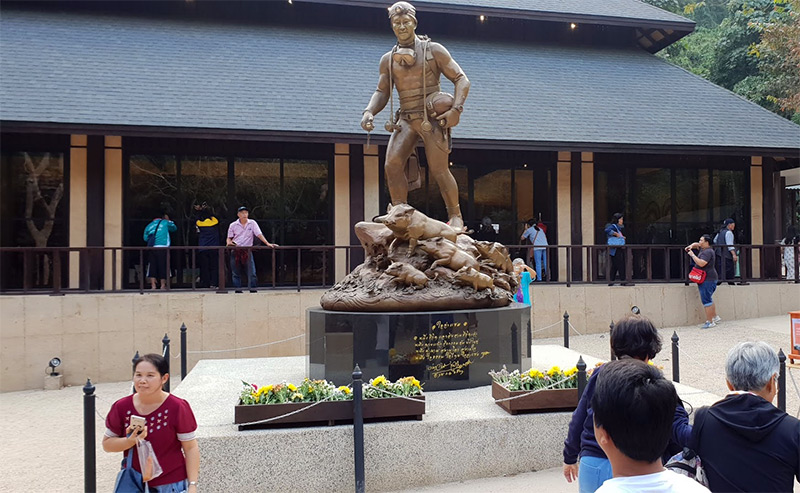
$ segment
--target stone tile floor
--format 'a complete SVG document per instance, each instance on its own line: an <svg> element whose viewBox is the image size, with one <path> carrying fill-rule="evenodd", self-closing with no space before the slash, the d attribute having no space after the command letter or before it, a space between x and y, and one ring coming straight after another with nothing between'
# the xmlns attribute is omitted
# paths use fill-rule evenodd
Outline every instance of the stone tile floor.
<svg viewBox="0 0 800 493"><path fill-rule="evenodd" d="M0 492L74 492L83 490L83 433L82 388L68 387L58 391L26 391L0 394ZM736 342L746 340L764 340L774 347L787 349L789 345L788 315L764 318L724 322L714 329L701 330L696 326L663 329L664 348L655 360L669 377L672 373L670 337L675 330L681 338L680 366L682 383L720 395L725 393L723 362L728 348ZM483 479L428 487L413 491L462 492L576 492L578 486L565 483L559 468L507 477ZM105 454L99 445L104 429L103 421L98 416L95 422L97 441L97 491L111 491L120 457L116 454ZM608 358L608 335L604 334L580 336L573 334L570 343L571 348L598 358ZM130 382L97 384L97 412L104 417L112 402L130 391ZM793 415L797 415L800 397L788 377L787 410ZM539 339L534 344L559 344L561 339ZM792 370L795 380L800 386L800 370ZM800 484L796 484L794 492L800 492Z"/></svg>

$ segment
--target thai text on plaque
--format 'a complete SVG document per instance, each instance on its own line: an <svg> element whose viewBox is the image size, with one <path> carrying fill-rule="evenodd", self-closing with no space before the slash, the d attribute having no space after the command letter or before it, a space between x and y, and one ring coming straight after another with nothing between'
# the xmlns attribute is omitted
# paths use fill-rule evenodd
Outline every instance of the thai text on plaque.
<svg viewBox="0 0 800 493"><path fill-rule="evenodd" d="M415 351L426 363L426 370L430 372L431 378L439 378L445 376L463 375L467 367L477 359L483 358L489 355L490 351L478 351L479 340L477 331L469 328L467 322L445 323L438 321L430 327L429 333L414 337L415 345Z"/></svg>

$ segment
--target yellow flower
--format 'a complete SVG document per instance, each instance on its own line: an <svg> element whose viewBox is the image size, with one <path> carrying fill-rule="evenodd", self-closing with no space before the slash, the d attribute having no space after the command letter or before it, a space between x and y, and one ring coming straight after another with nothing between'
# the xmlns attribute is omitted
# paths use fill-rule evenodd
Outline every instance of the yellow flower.
<svg viewBox="0 0 800 493"><path fill-rule="evenodd" d="M421 389L421 386L420 381L415 378L412 377L411 384L416 387Z"/></svg>
<svg viewBox="0 0 800 493"><path fill-rule="evenodd" d="M381 386L385 386L387 383L385 376L381 375L370 381L370 384L376 387Z"/></svg>
<svg viewBox="0 0 800 493"><path fill-rule="evenodd" d="M287 386L290 391L295 392L297 389L298 388L294 385L290 383Z"/></svg>
<svg viewBox="0 0 800 493"><path fill-rule="evenodd" d="M397 352L395 348L391 348L388 353L390 357L392 357L396 356Z"/></svg>
<svg viewBox="0 0 800 493"><path fill-rule="evenodd" d="M529 370L528 374L530 378L543 378L544 374L540 371L537 369L533 369L533 368Z"/></svg>
<svg viewBox="0 0 800 493"><path fill-rule="evenodd" d="M291 397L292 400L302 400L304 396L300 393L293 393Z"/></svg>
<svg viewBox="0 0 800 493"><path fill-rule="evenodd" d="M260 396L268 393L272 390L273 386L271 385L267 385L269 386L263 386L257 391L256 396Z"/></svg>
<svg viewBox="0 0 800 493"><path fill-rule="evenodd" d="M348 395L352 392L350 388L346 386L342 386L338 387L338 390L347 395Z"/></svg>
<svg viewBox="0 0 800 493"><path fill-rule="evenodd" d="M550 370L547 371L547 375L551 377L551 378L560 374L561 373L561 369L557 366L553 366Z"/></svg>
<svg viewBox="0 0 800 493"><path fill-rule="evenodd" d="M577 367L572 367L564 372L564 375L568 377L569 377L576 374L578 371Z"/></svg>

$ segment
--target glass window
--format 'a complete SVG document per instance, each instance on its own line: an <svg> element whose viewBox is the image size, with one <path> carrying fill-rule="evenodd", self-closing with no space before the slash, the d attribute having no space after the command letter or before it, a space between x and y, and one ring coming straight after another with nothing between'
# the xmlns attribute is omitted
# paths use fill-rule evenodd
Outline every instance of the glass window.
<svg viewBox="0 0 800 493"><path fill-rule="evenodd" d="M66 183L64 154L55 152L16 152L2 154L0 165L0 245L8 247L68 246L68 204L65 197ZM4 289L17 289L23 287L23 262L27 262L28 288L53 287L53 259L45 253L34 253L24 257L16 253L8 253L0 261L3 265L0 285ZM62 287L67 285L67 259L64 255L61 259Z"/></svg>
<svg viewBox="0 0 800 493"><path fill-rule="evenodd" d="M143 234L146 225L165 211L173 215L178 208L178 197L177 162L175 156L167 155L131 155L129 161L129 185L127 197L126 228L127 234L126 245L145 245Z"/></svg>
<svg viewBox="0 0 800 493"><path fill-rule="evenodd" d="M194 223L196 219L195 205L199 205L205 202L216 217L221 221L230 216L227 199L228 165L228 158L204 156L200 157L185 157L180 159L180 202L173 218L179 228L178 233L181 237L181 245L196 245L197 241Z"/></svg>
<svg viewBox="0 0 800 493"><path fill-rule="evenodd" d="M516 244L515 237L520 236L515 234L515 224L512 187L512 170L506 169L499 169L474 179L474 201L475 219L480 220L484 217L489 217L493 224L499 224L497 241L506 244Z"/></svg>

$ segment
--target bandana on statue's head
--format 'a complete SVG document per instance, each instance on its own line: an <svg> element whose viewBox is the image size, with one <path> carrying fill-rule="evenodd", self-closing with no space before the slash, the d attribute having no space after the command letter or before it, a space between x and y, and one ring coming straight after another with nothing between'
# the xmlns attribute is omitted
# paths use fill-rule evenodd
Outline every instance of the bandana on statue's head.
<svg viewBox="0 0 800 493"><path fill-rule="evenodd" d="M407 15L414 19L415 23L417 22L416 15L416 9L410 3L403 1L399 1L394 4L388 8L389 19L397 15Z"/></svg>
<svg viewBox="0 0 800 493"><path fill-rule="evenodd" d="M410 66L414 65L416 57L416 50L412 47L398 47L394 52L392 56L394 61L402 66Z"/></svg>

